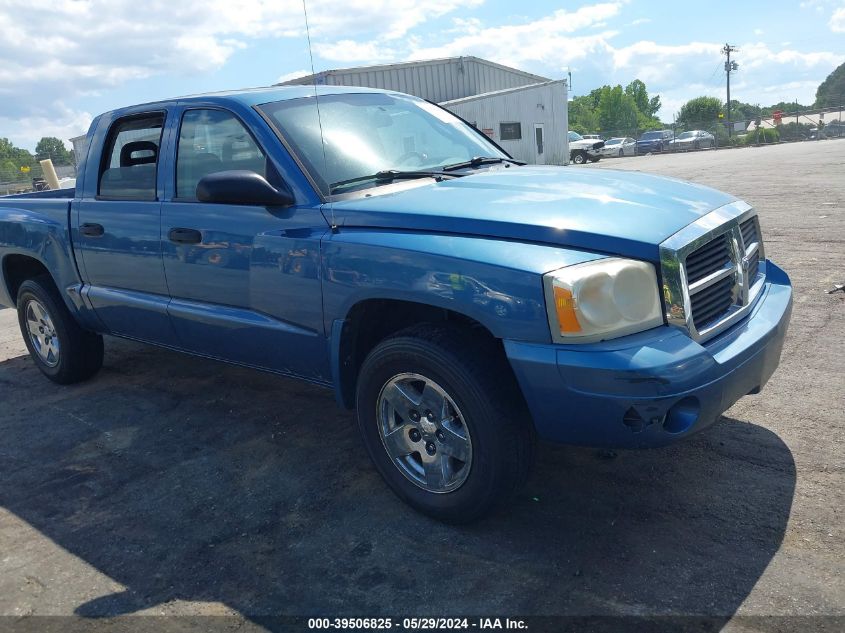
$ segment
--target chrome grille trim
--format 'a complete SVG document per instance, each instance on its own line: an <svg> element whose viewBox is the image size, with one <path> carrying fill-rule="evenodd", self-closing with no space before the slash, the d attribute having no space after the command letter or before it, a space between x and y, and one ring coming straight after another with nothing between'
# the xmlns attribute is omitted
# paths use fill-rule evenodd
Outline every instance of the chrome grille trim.
<svg viewBox="0 0 845 633"><path fill-rule="evenodd" d="M745 202L736 201L710 212L674 234L660 245L661 272L667 324L683 330L698 342L703 342L722 332L742 318L751 310L763 287L765 280L765 261L758 218L753 208ZM711 249L705 248L699 253L699 258L693 266L695 270L693 283L688 283L686 258L711 244ZM728 253L727 259L719 268L721 245L713 241L724 238ZM693 311L693 296L700 311L697 319Z"/></svg>

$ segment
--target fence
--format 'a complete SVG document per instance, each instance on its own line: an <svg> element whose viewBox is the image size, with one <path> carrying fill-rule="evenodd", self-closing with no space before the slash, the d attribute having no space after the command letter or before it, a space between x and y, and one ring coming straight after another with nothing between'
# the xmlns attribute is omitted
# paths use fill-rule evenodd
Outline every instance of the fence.
<svg viewBox="0 0 845 633"><path fill-rule="evenodd" d="M39 162L35 161L29 168L28 172L19 171L19 168L11 168L0 171L0 195L6 195L31 191L39 187L39 181L43 181L43 172ZM74 178L76 175L76 165L60 165L55 167L57 175L60 180L64 178Z"/></svg>
<svg viewBox="0 0 845 633"><path fill-rule="evenodd" d="M768 117L737 119L730 121L720 119L692 122L677 122L663 129L673 132L666 141L652 143L648 145L638 144L640 148L645 148L645 153L683 151L706 149L722 149L730 147L753 146L777 143L809 141L839 138L845 138L845 107L813 112L784 112L778 120ZM660 131L655 129L621 128L597 132L603 139L622 138L642 139L649 132ZM705 131L708 136L697 137L684 132ZM634 150L626 150L626 155ZM644 153L642 149L637 153Z"/></svg>

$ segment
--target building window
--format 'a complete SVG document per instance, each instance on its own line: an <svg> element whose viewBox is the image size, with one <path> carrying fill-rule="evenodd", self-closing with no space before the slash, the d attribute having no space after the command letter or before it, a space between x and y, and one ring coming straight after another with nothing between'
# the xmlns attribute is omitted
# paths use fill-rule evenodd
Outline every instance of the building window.
<svg viewBox="0 0 845 633"><path fill-rule="evenodd" d="M519 140L522 138L521 129L521 123L517 122L504 122L500 124L500 140Z"/></svg>

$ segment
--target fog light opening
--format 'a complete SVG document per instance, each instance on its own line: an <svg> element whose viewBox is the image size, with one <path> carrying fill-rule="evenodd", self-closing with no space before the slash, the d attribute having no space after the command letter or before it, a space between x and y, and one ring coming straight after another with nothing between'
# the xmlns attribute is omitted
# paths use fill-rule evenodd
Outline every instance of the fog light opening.
<svg viewBox="0 0 845 633"><path fill-rule="evenodd" d="M682 433L690 429L698 420L700 412L700 405L698 399L693 397L688 397L683 399L671 407L668 412L663 425L665 431L674 434Z"/></svg>

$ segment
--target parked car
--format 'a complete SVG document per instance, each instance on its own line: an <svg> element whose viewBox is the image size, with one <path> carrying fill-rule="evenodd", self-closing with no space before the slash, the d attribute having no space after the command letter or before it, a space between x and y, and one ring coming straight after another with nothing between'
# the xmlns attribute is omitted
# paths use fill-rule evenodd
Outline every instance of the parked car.
<svg viewBox="0 0 845 633"><path fill-rule="evenodd" d="M103 333L216 359L302 379L332 389L339 404L356 411L363 444L390 489L416 509L443 520L469 522L508 498L528 478L536 438L595 447L652 447L669 444L708 427L738 399L763 387L777 367L793 302L789 278L766 258L756 211L744 201L712 189L646 174L524 165L446 110L416 97L363 88L294 86L184 97L118 109L93 119L76 188L0 198L0 306L16 307L23 338L36 367L56 384L89 380L103 363ZM301 424L322 424L305 411ZM341 450L328 439L322 451ZM279 397L267 402L270 416Z"/></svg>
<svg viewBox="0 0 845 633"><path fill-rule="evenodd" d="M637 153L641 155L656 152L661 152L669 150L674 136L672 130L659 130L646 132L642 134L637 142Z"/></svg>
<svg viewBox="0 0 845 633"><path fill-rule="evenodd" d="M635 139L627 137L617 137L606 140L604 145L599 152L605 157L611 157L634 156L637 150L637 143Z"/></svg>
<svg viewBox="0 0 845 633"><path fill-rule="evenodd" d="M597 162L601 157L600 149L605 145L605 141L597 140L587 139L573 131L569 131L568 135L570 158L570 162L577 164L583 164L587 162Z"/></svg>
<svg viewBox="0 0 845 633"><path fill-rule="evenodd" d="M684 131L671 141L670 145L672 150L677 151L685 151L711 148L715 147L715 136L708 132L701 130Z"/></svg>
<svg viewBox="0 0 845 633"><path fill-rule="evenodd" d="M581 136L583 139L592 140L604 140L600 135L594 134L586 134Z"/></svg>

